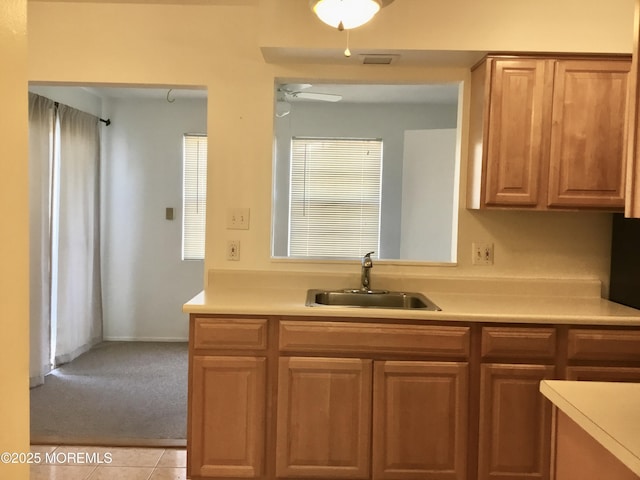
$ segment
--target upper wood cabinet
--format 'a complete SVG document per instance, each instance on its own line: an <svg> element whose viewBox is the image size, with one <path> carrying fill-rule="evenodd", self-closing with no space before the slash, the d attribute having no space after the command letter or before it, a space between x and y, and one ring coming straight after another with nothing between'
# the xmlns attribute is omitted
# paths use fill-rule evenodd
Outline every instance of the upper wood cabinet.
<svg viewBox="0 0 640 480"><path fill-rule="evenodd" d="M627 57L603 58L494 57L490 55L472 71L470 151L468 204L469 208L574 209L579 208L622 209L624 202L624 154L627 84L630 63Z"/></svg>
<svg viewBox="0 0 640 480"><path fill-rule="evenodd" d="M626 160L627 160L625 206L625 217L640 218L640 63L639 59L640 43L640 0L636 0L635 7L634 33L632 62L630 78L628 121L628 136Z"/></svg>

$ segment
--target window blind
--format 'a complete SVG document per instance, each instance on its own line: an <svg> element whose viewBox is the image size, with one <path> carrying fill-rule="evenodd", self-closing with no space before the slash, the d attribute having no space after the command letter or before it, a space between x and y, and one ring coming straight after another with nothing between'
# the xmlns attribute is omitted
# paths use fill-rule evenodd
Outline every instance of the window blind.
<svg viewBox="0 0 640 480"><path fill-rule="evenodd" d="M293 137L292 143L290 203L289 256L350 258L360 257L365 253L379 250L382 155L382 141L378 139L347 139L305 138Z"/></svg>
<svg viewBox="0 0 640 480"><path fill-rule="evenodd" d="M183 218L182 241L182 260L193 260L204 259L205 230L206 214L207 172L207 135L195 134L185 134L183 138Z"/></svg>

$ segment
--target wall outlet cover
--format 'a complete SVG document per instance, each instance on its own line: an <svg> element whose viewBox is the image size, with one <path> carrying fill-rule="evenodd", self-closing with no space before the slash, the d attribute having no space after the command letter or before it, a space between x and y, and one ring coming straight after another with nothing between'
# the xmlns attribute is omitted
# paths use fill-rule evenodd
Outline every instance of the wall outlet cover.
<svg viewBox="0 0 640 480"><path fill-rule="evenodd" d="M227 260L234 261L239 261L240 257L240 240L229 240L227 244Z"/></svg>

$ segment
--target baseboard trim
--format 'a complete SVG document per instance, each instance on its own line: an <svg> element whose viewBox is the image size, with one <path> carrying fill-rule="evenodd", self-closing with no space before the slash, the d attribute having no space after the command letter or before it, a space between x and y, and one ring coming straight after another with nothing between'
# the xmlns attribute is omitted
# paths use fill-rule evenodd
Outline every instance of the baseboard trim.
<svg viewBox="0 0 640 480"><path fill-rule="evenodd" d="M153 342L188 342L188 337L126 337L108 336L103 337L103 341L130 341Z"/></svg>
<svg viewBox="0 0 640 480"><path fill-rule="evenodd" d="M77 446L137 447L164 448L186 448L186 439L160 439L138 438L118 438L96 437L67 437L55 436L32 436L30 440L30 445L54 445Z"/></svg>

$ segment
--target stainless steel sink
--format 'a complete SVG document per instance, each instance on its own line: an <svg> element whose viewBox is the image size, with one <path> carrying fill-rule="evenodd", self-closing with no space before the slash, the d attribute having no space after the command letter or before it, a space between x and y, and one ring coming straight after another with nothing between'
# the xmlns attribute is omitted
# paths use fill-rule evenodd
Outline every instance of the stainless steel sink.
<svg viewBox="0 0 640 480"><path fill-rule="evenodd" d="M389 308L402 309L418 309L434 311L440 311L441 309L423 294L414 292L400 292L377 290L329 290L311 289L307 291L306 306L330 306L353 307Z"/></svg>

